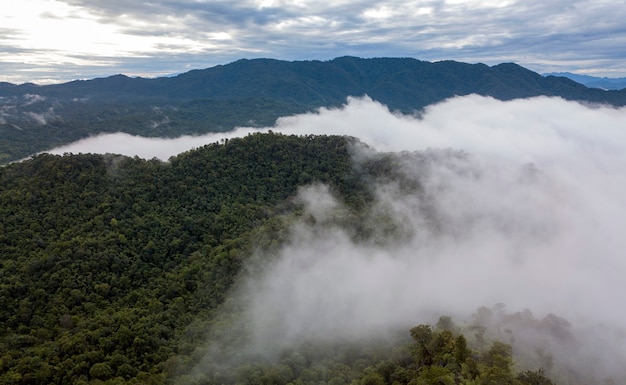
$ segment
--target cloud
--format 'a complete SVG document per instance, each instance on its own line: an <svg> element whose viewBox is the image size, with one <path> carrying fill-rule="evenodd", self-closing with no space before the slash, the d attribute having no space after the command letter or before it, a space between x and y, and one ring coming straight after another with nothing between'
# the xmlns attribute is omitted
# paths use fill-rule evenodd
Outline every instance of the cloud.
<svg viewBox="0 0 626 385"><path fill-rule="evenodd" d="M350 98L343 108L323 108L315 112L280 118L274 127L258 129L242 127L233 131L196 136L184 136L176 139L146 138L124 134L104 134L51 150L52 153L72 152L117 153L149 159L155 157L165 160L178 153L227 138L244 136L252 132L280 131L286 134L308 134L347 135L357 137L362 141L382 151L412 151L433 148L449 148L460 149L476 155L536 164L537 166L570 167L568 162L574 162L580 167L608 165L616 158L624 160L623 149L626 133L620 126L626 114L624 109L599 106L586 106L556 98L542 97L504 102L492 98L472 95L453 98L427 108L421 118L389 112L387 107L368 98ZM591 152L593 156L581 164L580 157ZM599 135L597 127L602 127L603 135Z"/></svg>
<svg viewBox="0 0 626 385"><path fill-rule="evenodd" d="M86 63L77 76L68 79L64 69L74 55L99 61L99 56L116 59L109 69L110 73L151 76L180 72L192 66L199 69L243 58L268 57L290 60L329 59L346 55L369 57L413 57L424 60L454 60L495 64L505 61L513 61L539 72L580 71L606 75L624 76L623 60L626 56L626 34L623 25L626 9L612 1L491 1L465 2L444 0L378 1L374 7L371 2L357 0L325 2L259 1L165 1L138 2L78 0L66 0L55 4L39 1L27 9L9 9L11 17L1 19L11 33L22 38L3 42L36 52L59 51L60 55L49 57L48 64L38 63L37 67L53 66L59 70L59 80L89 77L102 72ZM49 39L39 32L43 25L71 33L73 26L87 26L94 34L69 47L62 38ZM15 63L30 63L25 81L37 81L41 75L31 67L34 57L27 51L15 57L2 59ZM38 20L30 10L33 6L42 9ZM0 78L13 79L14 72L0 73ZM154 69L154 60L162 63L162 67Z"/></svg>
<svg viewBox="0 0 626 385"><path fill-rule="evenodd" d="M474 95L450 99L427 108L420 117L396 114L368 98L351 98L343 108L322 109L317 112L281 118L271 130L289 134L334 134L355 136L370 146L370 150L354 148L355 166L377 157L382 150L398 153L396 175L422 187L419 191L399 187L398 183L380 181L373 184L376 200L362 220L370 224L390 223L400 232L391 238L384 230L374 231L371 239L356 240L342 201L325 186L315 185L302 188L298 199L310 219L294 224L288 242L271 264L264 255L262 267L250 265L251 276L240 287L237 297L250 305L243 327L252 331L253 345L258 351L271 351L307 340L357 339L389 329L410 327L446 314L465 321L478 307L504 303L512 313L528 308L540 319L554 313L568 320L579 344L576 353L570 347L552 351L558 362L590 370L580 362L594 362L607 373L625 376L619 363L626 359L623 348L625 311L621 305L624 288L626 238L621 234L626 226L626 132L623 128L626 110L603 106L591 106L549 97L504 101ZM54 152L112 152L166 159L179 152L227 138L268 129L241 128L233 132L169 140L139 138L124 134L104 135L76 143ZM542 341L548 337L541 335L533 341ZM544 324L558 320L548 317ZM521 332L528 339L528 330Z"/></svg>
<svg viewBox="0 0 626 385"><path fill-rule="evenodd" d="M183 152L228 138L243 136L256 130L253 129L243 128L232 132L211 134L200 136L183 136L175 139L155 138L148 138L122 133L106 134L95 136L80 140L64 146L58 147L46 152L53 154L78 153L98 153L102 154L111 153L119 154L129 156L137 156L146 159L151 159L155 158L166 161L171 157Z"/></svg>
<svg viewBox="0 0 626 385"><path fill-rule="evenodd" d="M345 206L325 185L304 186L298 197L305 213L302 221L293 225L288 241L273 260L261 254L262 265L251 263L250 274L237 293L248 307L244 324L252 334L251 348L259 352L273 352L306 341L333 341L377 336L389 329L407 329L419 323L432 322L442 314L466 322L478 307L504 303L511 313L529 309L538 317L536 330L514 329L516 350L525 349L524 340L539 343L562 365L591 374L624 376L624 310L621 306L626 268L623 252L626 246L622 231L626 226L626 134L623 129L626 109L582 105L551 97L503 102L477 95L451 99L428 108L421 118L391 114L384 106L367 99L351 99L346 107L280 119L275 131L355 135L376 149L398 151L396 176L419 184L417 191L386 180L373 183L376 200L362 220L371 224L391 223L398 232L390 236L382 229L367 239L356 237ZM378 151L355 149L355 165L377 157ZM576 345L569 344L569 334L575 337Z"/></svg>
<svg viewBox="0 0 626 385"><path fill-rule="evenodd" d="M22 95L22 100L23 98L24 102L23 106L27 106L41 102L45 101L46 97L40 95L34 94L24 94L26 95Z"/></svg>

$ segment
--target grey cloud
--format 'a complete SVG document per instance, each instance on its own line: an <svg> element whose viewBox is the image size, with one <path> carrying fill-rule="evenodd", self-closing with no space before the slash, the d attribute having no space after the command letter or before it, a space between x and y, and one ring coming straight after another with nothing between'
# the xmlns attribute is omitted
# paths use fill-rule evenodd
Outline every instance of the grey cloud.
<svg viewBox="0 0 626 385"><path fill-rule="evenodd" d="M13 39L18 39L22 35L22 31L12 28L4 28L0 27L0 41L4 41L8 42ZM9 46L5 47L1 47L4 53L4 49L19 50L19 48L16 48L12 46Z"/></svg>
<svg viewBox="0 0 626 385"><path fill-rule="evenodd" d="M613 32L620 34L621 24L606 20L621 20L621 11L614 12L610 9L581 3L575 7L553 2L526 2L502 8L484 8L473 5L463 5L452 8L441 2L418 2L399 4L381 2L376 5L392 9L405 8L409 10L424 6L433 8L433 16L416 17L409 12L404 12L386 21L380 21L378 27L359 16L372 4L368 2L354 2L336 5L321 4L304 9L286 6L260 9L252 4L244 2L235 3L157 2L146 8L130 5L91 3L92 7L100 7L101 11L114 17L127 12L139 18L144 18L149 22L159 15L193 15L194 27L201 27L199 23L206 23L204 29L218 25L227 26L237 29L252 29L256 33L266 34L261 29L271 23L275 24L300 17L318 17L335 22L336 27L330 27L330 31L340 41L339 32L354 30L366 39L373 33L370 29L373 25L381 38L392 46L400 44L402 40L386 39L389 35L380 36L380 24L387 24L386 29L407 38L405 31L427 28L432 29L434 34L450 42L470 38L476 34L486 35L486 39L497 39L500 34L510 34L512 39L521 34L525 36L527 45L532 45L534 40L541 40L543 36L553 36L557 33L575 37L570 43L579 43L575 35L584 36L587 31L601 26L600 31L605 35ZM320 33L327 34L329 30L316 31L314 37L319 40ZM567 44L567 40L556 39L555 44ZM298 32L297 22L290 32ZM588 22L598 18L598 24ZM421 41L414 41L418 47ZM306 41L306 36L299 36ZM505 38L504 43L510 42Z"/></svg>
<svg viewBox="0 0 626 385"><path fill-rule="evenodd" d="M83 7L102 17L102 21L115 23L121 15L127 15L148 22L162 22L166 16L193 16L190 20L196 19L200 21L223 24L235 24L244 23L249 20L253 20L262 25L275 14L290 14L286 11L274 8L259 8L247 1L208 1L204 2L190 1L164 1L140 2L113 1L104 3L97 1L65 1L66 3Z"/></svg>
<svg viewBox="0 0 626 385"><path fill-rule="evenodd" d="M64 18L52 12L43 12L39 14L40 17L46 19L56 19L61 20Z"/></svg>
<svg viewBox="0 0 626 385"><path fill-rule="evenodd" d="M105 2L101 2L96 0L63 0L62 2L70 5L79 7L93 13L110 17L114 17L126 14L142 14L149 16L157 10L162 9L161 2L141 1L128 2L121 0L113 0Z"/></svg>

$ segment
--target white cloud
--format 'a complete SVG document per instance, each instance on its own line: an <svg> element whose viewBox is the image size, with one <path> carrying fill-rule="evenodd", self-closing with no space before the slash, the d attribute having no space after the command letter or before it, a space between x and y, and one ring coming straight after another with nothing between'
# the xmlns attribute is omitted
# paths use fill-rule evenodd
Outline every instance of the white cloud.
<svg viewBox="0 0 626 385"><path fill-rule="evenodd" d="M366 99L352 99L346 108L280 119L277 129L284 132L343 134L357 136L378 149L419 152L401 158L399 173L421 184L421 192L403 190L392 184L375 185L377 198L370 220L377 223L382 212L402 229L403 236L392 241L379 239L375 242L354 241L350 229L332 222L343 210L335 197L319 185L302 190L300 197L307 211L316 218L315 224L305 221L294 226L289 242L271 265L264 259L262 274L252 276L241 293L250 307L247 316L258 348L263 352L308 339L327 340L373 336L389 328L406 328L435 319L443 314L465 319L480 306L503 303L514 312L529 308L540 318L552 312L569 320L583 349L576 353L551 347L557 363L590 370L580 362L602 362L604 374L625 375L620 364L626 357L623 347L625 309L619 306L622 301L626 263L623 254L626 244L622 231L626 226L626 135L623 129L626 109L589 107L559 99L543 98L505 102L477 96L455 98L429 108L421 119L391 114L383 106ZM615 331L612 341L601 333Z"/></svg>
<svg viewBox="0 0 626 385"><path fill-rule="evenodd" d="M53 108L51 106L47 111L39 113L33 112L24 112L25 117L39 125L45 125L59 118L55 113Z"/></svg>
<svg viewBox="0 0 626 385"><path fill-rule="evenodd" d="M241 128L234 131L196 136L182 136L174 139L141 137L124 133L103 134L91 137L46 151L48 153L61 155L67 153L91 153L102 154L111 153L147 159L156 158L166 162L170 157L208 144L223 141L221 140L237 137L241 137L253 132L266 132L270 129L257 130L250 128Z"/></svg>
<svg viewBox="0 0 626 385"><path fill-rule="evenodd" d="M622 367L613 363L626 360L623 345L625 311L621 306L624 289L626 239L622 234L626 224L626 139L626 109L586 105L545 97L504 102L475 95L450 99L427 108L421 117L398 115L370 99L350 99L345 107L279 119L273 130L289 134L334 134L355 136L379 151L418 152L402 158L399 173L422 184L422 193L407 192L391 184L376 185L377 200L369 220L376 221L383 212L401 228L403 236L394 242L356 242L350 235L351 230L331 221L343 211L340 201L321 185L302 190L300 200L319 225L303 222L294 226L290 240L273 264L266 264L263 273L252 277L241 293L251 306L247 316L257 342L263 349L288 345L303 338L361 337L392 327L410 327L443 314L466 317L479 306L503 302L512 312L528 308L540 317L552 312L571 320L574 329L592 328L593 333L620 330L610 338L597 334L581 334L578 341L590 344L580 353L587 362L602 362L608 372L624 375ZM70 145L55 152L112 152L166 159L176 153L233 136L241 136L258 130L243 128L233 132L169 140L137 138L122 134L105 135ZM556 358L565 362L575 355L555 353ZM362 153L357 162L372 154Z"/></svg>
<svg viewBox="0 0 626 385"><path fill-rule="evenodd" d="M117 153L149 159L155 157L165 160L178 153L227 138L244 136L252 132L278 131L287 134L320 134L353 136L382 151L410 151L434 148L451 148L464 150L475 155L535 164L539 167L572 168L575 163L580 168L615 167L614 161L626 162L626 132L620 127L626 116L626 110L600 106L590 107L556 98L542 97L504 102L491 98L472 95L464 97L456 97L428 107L422 118L392 113L383 105L368 98L350 98L343 108L322 109L306 114L280 118L275 127L258 129L242 127L233 131L195 136L184 136L176 139L146 138L119 133L101 135L76 142L50 151L57 154L67 152Z"/></svg>

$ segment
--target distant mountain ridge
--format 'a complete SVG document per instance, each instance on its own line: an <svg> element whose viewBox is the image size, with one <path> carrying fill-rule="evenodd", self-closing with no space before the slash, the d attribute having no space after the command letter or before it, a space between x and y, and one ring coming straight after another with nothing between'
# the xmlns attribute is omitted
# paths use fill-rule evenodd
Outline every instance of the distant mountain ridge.
<svg viewBox="0 0 626 385"><path fill-rule="evenodd" d="M16 86L6 82L0 86L0 95L5 96L32 93L50 97L111 98L140 98L186 100L203 98L223 100L231 99L266 98L318 106L344 103L347 96L360 96L365 94L393 108L412 110L419 109L442 98L473 93L492 96L501 99L511 99L541 95L558 96L574 100L585 100L618 104L624 104L624 97L587 90L563 78L545 77L513 63L505 63L490 67L483 64L473 64L451 61L430 62L407 58L386 58L364 59L353 57L343 57L328 61L299 61L293 62L270 59L244 59L225 65L190 71L173 77L148 78L131 78L121 74L89 80L79 80L61 84L39 86L31 83Z"/></svg>
<svg viewBox="0 0 626 385"><path fill-rule="evenodd" d="M593 76L576 74L568 72L560 72L556 73L547 73L543 76L554 76L565 77L584 85L590 88L598 88L608 90L621 90L626 88L626 78L623 77L621 78L597 77Z"/></svg>
<svg viewBox="0 0 626 385"><path fill-rule="evenodd" d="M505 100L538 96L558 96L564 99L621 106L626 105L626 91L608 91L586 87L565 77L544 76L512 63L491 66L450 61L430 62L409 58L373 58L342 57L327 61L285 61L270 59L243 59L229 64L191 71L175 76L150 79L129 77L122 75L43 86L28 83L20 85L0 83L0 162L14 160L98 133L119 131L142 136L176 136L230 130L238 126L271 126L278 117L310 111L323 106L338 106L345 103L347 97L367 95L392 109L406 113L413 113L429 105L454 96L478 94Z"/></svg>

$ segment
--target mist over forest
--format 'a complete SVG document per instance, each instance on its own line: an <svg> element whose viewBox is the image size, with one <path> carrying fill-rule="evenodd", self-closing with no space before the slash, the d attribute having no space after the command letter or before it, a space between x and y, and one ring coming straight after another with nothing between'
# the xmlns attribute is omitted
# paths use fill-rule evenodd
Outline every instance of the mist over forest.
<svg viewBox="0 0 626 385"><path fill-rule="evenodd" d="M104 134L75 142L0 168L3 246L2 275L3 326L1 379L7 383L82 381L90 383L399 383L483 383L502 377L516 384L548 384L619 383L626 379L625 310L621 307L626 241L621 233L626 226L626 156L625 109L542 97L504 101L477 95L449 98L414 114L400 114L369 98L348 98L344 105L279 118L274 125L170 139L141 137L124 133ZM433 340L443 339L456 350L433 355L450 364L440 371L418 346L425 330L416 325L429 325ZM510 361L499 366L488 360L497 353L497 340L511 347ZM465 355L458 335L464 335L474 353Z"/></svg>
<svg viewBox="0 0 626 385"><path fill-rule="evenodd" d="M599 376L624 378L624 311L617 307L624 289L620 277L626 270L620 250L625 246L620 233L626 222L624 199L626 134L622 131L626 110L586 105L551 98L540 98L506 102L475 96L452 99L430 107L419 118L392 114L385 107L367 99L351 99L345 108L281 119L274 129L280 132L353 135L369 145L355 145L350 152L355 169L371 167L372 159L392 159L382 178L369 184L375 200L361 213L359 224L373 227L366 237L358 232L342 199L324 184L300 188L297 200L305 209L301 219L290 225L288 240L269 264L263 255L253 258L252 272L237 293L248 308L243 312L251 335L248 348L265 354L294 348L306 342L356 341L408 329L416 323L434 324L440 315L448 315L468 329L480 318L480 306L490 307L488 323L496 337L512 344L514 354L532 356L534 365L541 365L540 354L548 354L574 377L598 380Z"/></svg>

